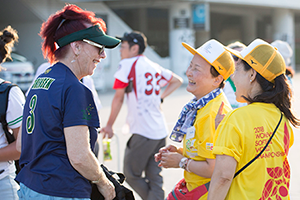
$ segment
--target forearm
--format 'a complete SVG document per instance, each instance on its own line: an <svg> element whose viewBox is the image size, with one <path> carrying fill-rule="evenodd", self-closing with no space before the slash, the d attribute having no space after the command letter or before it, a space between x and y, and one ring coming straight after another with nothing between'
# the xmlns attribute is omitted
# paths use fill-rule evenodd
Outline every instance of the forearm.
<svg viewBox="0 0 300 200"><path fill-rule="evenodd" d="M209 160L201 161L197 161L193 160L189 161L188 166L187 166L189 171L194 173L199 176L207 178L211 178L211 177L213 173L215 161L211 159L208 161Z"/></svg>
<svg viewBox="0 0 300 200"><path fill-rule="evenodd" d="M64 128L64 133L66 141L67 153L70 162L73 167L84 177L89 180L95 181L100 179L105 178L105 176L95 156L91 150L90 145L90 139L89 130L87 126L74 126L70 127Z"/></svg>
<svg viewBox="0 0 300 200"><path fill-rule="evenodd" d="M183 81L181 77L180 77L175 74L173 74L173 76L170 82L167 87L162 94L161 97L163 99L169 95L178 88L180 87Z"/></svg>
<svg viewBox="0 0 300 200"><path fill-rule="evenodd" d="M232 182L236 168L237 162L233 157L225 155L217 155L216 158L215 168L212 176L210 185L209 189L208 198L210 200L224 200L227 195L227 194Z"/></svg>
<svg viewBox="0 0 300 200"><path fill-rule="evenodd" d="M19 152L21 152L21 148L22 134L22 126L20 126L17 137L15 138L17 138L16 141L16 150Z"/></svg>
<svg viewBox="0 0 300 200"><path fill-rule="evenodd" d="M70 159L71 165L83 176L87 179L93 181L99 180L100 178L100 183L102 179L105 178L105 175L100 166L99 163L96 158L92 152L93 151L88 151L86 152L82 152L81 155L80 153L76 159Z"/></svg>
<svg viewBox="0 0 300 200"><path fill-rule="evenodd" d="M20 151L17 150L17 144L19 144L21 146L20 142L21 138L19 138L19 141L15 141L7 145L7 146L0 149L0 162L12 160L18 160L20 157ZM21 132L21 126L20 127L12 129L12 131L14 138L17 138L21 136L21 133L20 134L19 131Z"/></svg>
<svg viewBox="0 0 300 200"><path fill-rule="evenodd" d="M121 102L117 100L114 99L112 103L111 110L111 112L109 118L107 122L107 126L113 126L114 123L121 109L123 102Z"/></svg>
<svg viewBox="0 0 300 200"><path fill-rule="evenodd" d="M213 174L210 185L209 190L208 196L208 200L224 200L227 194L231 184L232 180L221 176L221 174Z"/></svg>
<svg viewBox="0 0 300 200"><path fill-rule="evenodd" d="M20 153L21 152L17 151L16 146L16 141L12 143L7 146L0 149L0 162L1 162L12 160L18 160L20 157Z"/></svg>
<svg viewBox="0 0 300 200"><path fill-rule="evenodd" d="M124 92L122 95L122 91L117 91L115 96L114 97L112 102L110 115L107 123L107 126L112 126L114 123L120 111L123 104L124 98Z"/></svg>

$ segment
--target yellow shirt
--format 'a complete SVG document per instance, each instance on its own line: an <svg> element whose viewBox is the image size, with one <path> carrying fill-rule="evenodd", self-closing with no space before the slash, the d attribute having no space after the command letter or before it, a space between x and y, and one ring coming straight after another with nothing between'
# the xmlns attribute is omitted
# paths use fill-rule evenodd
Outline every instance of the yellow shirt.
<svg viewBox="0 0 300 200"><path fill-rule="evenodd" d="M290 179L290 169L287 158L288 152L293 143L293 132L288 120L284 115L281 123L268 146L262 155L236 177L233 180L226 198L230 200L237 199L249 200L270 199L289 199L288 191ZM250 105L236 109L227 114L220 124L216 132L213 154L223 154L234 157L237 162L236 172L240 169L258 154L265 145L276 127L280 119L280 110L274 104L260 103L252 103Z"/></svg>
<svg viewBox="0 0 300 200"><path fill-rule="evenodd" d="M212 152L212 148L215 131L215 118L222 101L225 103L223 111L223 115L224 114L228 113L231 109L230 103L228 101L223 92L208 103L202 108L198 110L197 115L194 122L195 132L194 137L187 139L187 135L184 136L183 143L183 155L196 161L204 161L208 158L209 159L214 159ZM190 192L193 189L210 181L210 178L201 177L195 174L190 172L184 171L184 177L187 184L187 187Z"/></svg>

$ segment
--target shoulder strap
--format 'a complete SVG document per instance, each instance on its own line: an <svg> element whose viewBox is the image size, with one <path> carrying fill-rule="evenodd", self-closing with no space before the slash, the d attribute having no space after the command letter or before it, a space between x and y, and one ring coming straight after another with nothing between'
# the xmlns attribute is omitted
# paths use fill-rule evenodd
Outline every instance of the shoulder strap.
<svg viewBox="0 0 300 200"><path fill-rule="evenodd" d="M258 158L261 156L261 155L265 150L275 134L275 133L277 130L282 120L283 116L282 112L281 115L281 117L274 131L273 132L273 133L269 139L265 146L261 151L259 154L258 154L250 161L245 165L237 172L235 173L234 178L238 175L244 170Z"/></svg>
<svg viewBox="0 0 300 200"><path fill-rule="evenodd" d="M132 91L132 89L134 89L136 85L135 78L134 79L135 75L135 67L137 62L139 58L139 55L138 57L132 65L132 66L127 78L128 78L129 82L127 83L129 83L126 89L125 88L125 93L128 93Z"/></svg>
<svg viewBox="0 0 300 200"><path fill-rule="evenodd" d="M17 86L8 82L1 79L0 80L0 103L1 101L0 108L0 122L7 138L8 143L11 143L16 140L15 139L13 135L9 133L8 129L8 125L6 119L6 109L7 111L9 93L10 89L14 86Z"/></svg>
<svg viewBox="0 0 300 200"><path fill-rule="evenodd" d="M135 72L135 67L137 62L139 58L139 56L132 65L130 72L128 76L128 80L132 80L134 78Z"/></svg>

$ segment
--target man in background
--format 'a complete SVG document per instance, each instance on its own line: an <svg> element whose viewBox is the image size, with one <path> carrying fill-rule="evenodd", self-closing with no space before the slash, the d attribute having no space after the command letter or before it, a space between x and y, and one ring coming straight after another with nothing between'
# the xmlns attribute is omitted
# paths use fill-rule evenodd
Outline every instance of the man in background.
<svg viewBox="0 0 300 200"><path fill-rule="evenodd" d="M118 115L126 95L127 99L128 113L126 122L129 126L132 135L127 144L124 159L124 174L129 185L144 199L159 200L164 199L163 182L162 176L160 175L161 169L154 160L154 155L161 147L165 146L165 139L168 133L166 123L160 105L166 97L179 87L182 83L182 79L177 75L153 62L143 55L143 53L147 45L147 39L142 32L134 31L130 33L125 33L123 37L119 38L122 42L120 51L122 60L120 61L118 71L114 74L115 80L113 88L116 92L112 101L111 112L106 126L100 131L110 138L114 135L112 127ZM161 95L161 87L167 86L163 93ZM144 171L146 177L141 177Z"/></svg>

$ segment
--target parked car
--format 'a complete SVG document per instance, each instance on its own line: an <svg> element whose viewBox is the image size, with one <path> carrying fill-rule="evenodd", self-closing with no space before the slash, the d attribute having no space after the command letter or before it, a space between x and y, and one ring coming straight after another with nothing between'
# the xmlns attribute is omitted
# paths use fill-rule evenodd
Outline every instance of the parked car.
<svg viewBox="0 0 300 200"><path fill-rule="evenodd" d="M23 92L26 92L34 78L34 68L32 63L28 61L25 57L15 52L11 52L11 57L13 59L7 59L5 63L1 64L2 68L5 68L0 71L0 78L11 82L18 85Z"/></svg>

